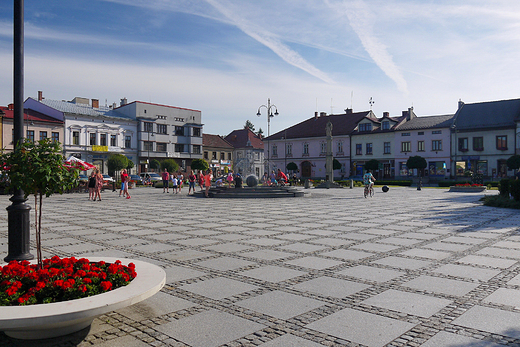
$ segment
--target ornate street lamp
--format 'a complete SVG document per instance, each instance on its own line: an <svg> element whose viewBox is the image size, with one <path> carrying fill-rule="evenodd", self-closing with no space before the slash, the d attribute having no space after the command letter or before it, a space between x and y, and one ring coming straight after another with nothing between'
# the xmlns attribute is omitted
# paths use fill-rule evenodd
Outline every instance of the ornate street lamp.
<svg viewBox="0 0 520 347"><path fill-rule="evenodd" d="M267 170L268 176L270 173L270 155L269 157L270 149L269 145L270 127L270 119L275 116L279 115L276 105L270 103L270 99L268 97L268 101L267 105L261 105L258 109L257 116L261 116L260 110L262 107L266 108L267 112L268 129L267 144ZM273 111L273 107L274 109L274 114Z"/></svg>

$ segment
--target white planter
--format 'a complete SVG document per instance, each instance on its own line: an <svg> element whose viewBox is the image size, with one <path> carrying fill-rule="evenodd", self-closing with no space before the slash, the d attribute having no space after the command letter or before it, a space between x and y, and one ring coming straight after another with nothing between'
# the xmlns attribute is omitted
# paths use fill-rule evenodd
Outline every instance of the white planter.
<svg viewBox="0 0 520 347"><path fill-rule="evenodd" d="M135 304L152 296L164 287L166 276L164 270L158 266L137 260L101 257L87 258L93 262L104 261L108 263L113 263L119 259L124 266L132 262L135 263L137 276L126 286L101 294L84 298L56 303L22 306L0 306L0 330L8 336L19 339L42 339L66 335L90 326L93 320L100 315Z"/></svg>

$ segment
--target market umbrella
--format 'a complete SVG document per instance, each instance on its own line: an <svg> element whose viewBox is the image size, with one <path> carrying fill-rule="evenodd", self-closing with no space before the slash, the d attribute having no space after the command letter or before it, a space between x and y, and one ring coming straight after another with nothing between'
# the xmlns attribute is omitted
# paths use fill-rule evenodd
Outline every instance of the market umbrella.
<svg viewBox="0 0 520 347"><path fill-rule="evenodd" d="M73 156L70 156L65 162L65 166L77 168L83 171L96 168L97 167L93 165L80 159Z"/></svg>

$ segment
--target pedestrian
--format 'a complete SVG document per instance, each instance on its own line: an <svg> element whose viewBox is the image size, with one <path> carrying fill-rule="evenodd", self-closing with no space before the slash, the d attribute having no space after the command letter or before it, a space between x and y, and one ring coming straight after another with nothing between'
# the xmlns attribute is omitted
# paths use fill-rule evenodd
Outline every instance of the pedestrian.
<svg viewBox="0 0 520 347"><path fill-rule="evenodd" d="M189 185L189 189L188 194L189 196L192 189L193 187L193 193L195 193L195 186L196 176L195 176L193 171L191 171L190 175L188 177Z"/></svg>
<svg viewBox="0 0 520 347"><path fill-rule="evenodd" d="M204 175L205 191L205 197L208 198L209 196L209 191L211 184L212 177L211 172L210 170L207 170L205 177Z"/></svg>
<svg viewBox="0 0 520 347"><path fill-rule="evenodd" d="M200 171L198 174L198 182L201 189L202 192L204 190L203 186L204 188L204 176L203 171Z"/></svg>
<svg viewBox="0 0 520 347"><path fill-rule="evenodd" d="M96 196L101 202L101 198L100 194L101 190L102 189L104 184L104 180L102 175L99 170L100 169L96 169L96 175L95 173L96 181L95 194L94 201L96 200Z"/></svg>
<svg viewBox="0 0 520 347"><path fill-rule="evenodd" d="M170 175L167 170L167 168L164 168L164 170L162 174L163 188L163 193L165 193L165 189L169 194L169 185Z"/></svg>
<svg viewBox="0 0 520 347"><path fill-rule="evenodd" d="M273 169L270 175L270 185L272 186L276 186L277 184L276 179L276 175L274 170Z"/></svg>
<svg viewBox="0 0 520 347"><path fill-rule="evenodd" d="M96 174L95 170L93 170L90 176L88 181L89 199L90 200L94 201L95 200L96 192Z"/></svg>
<svg viewBox="0 0 520 347"><path fill-rule="evenodd" d="M121 180L121 184L119 196L120 198L122 193L123 197L125 197L124 187L125 179L125 177L126 171L127 170L123 169L120 174Z"/></svg>
<svg viewBox="0 0 520 347"><path fill-rule="evenodd" d="M228 187L231 188L231 184L232 184L234 179L233 176L233 171L229 172L227 177Z"/></svg>
<svg viewBox="0 0 520 347"><path fill-rule="evenodd" d="M267 172L264 172L264 174L262 178L262 182L263 186L269 186L269 182L270 180Z"/></svg>
<svg viewBox="0 0 520 347"><path fill-rule="evenodd" d="M178 186L177 177L173 174L172 173L171 177L173 189L173 191L176 195L178 193L177 190Z"/></svg>
<svg viewBox="0 0 520 347"><path fill-rule="evenodd" d="M183 183L184 176L183 175L180 171L177 176L177 180L178 192L181 193L181 191Z"/></svg>
<svg viewBox="0 0 520 347"><path fill-rule="evenodd" d="M128 190L129 186L130 177L127 173L127 170L125 169L124 168L122 176L123 192L123 196L127 195L126 196L126 199L130 199L131 197Z"/></svg>

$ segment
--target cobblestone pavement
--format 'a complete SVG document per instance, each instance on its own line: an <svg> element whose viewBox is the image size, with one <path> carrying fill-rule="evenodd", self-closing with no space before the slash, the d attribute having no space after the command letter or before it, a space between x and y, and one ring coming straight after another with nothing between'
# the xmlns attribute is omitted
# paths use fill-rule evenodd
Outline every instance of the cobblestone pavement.
<svg viewBox="0 0 520 347"><path fill-rule="evenodd" d="M443 189L392 188L387 194L378 189L374 198L363 199L362 188L321 190L309 188L310 196L284 199L208 199L188 197L185 190L180 194L163 194L162 189L141 188L131 190L132 199L127 200L110 191L102 193L102 202L88 202L86 194L70 194L44 199L43 244L45 256L110 256L139 259L163 266L167 274L167 284L158 294L143 302L97 318L91 328L64 338L31 342L30 346L261 346L265 347L282 346L314 347L321 346L520 346L520 215L518 211L484 207L478 201L482 194L450 193ZM2 259L7 251L7 215L0 214ZM0 346L23 346L28 344L11 339L0 333ZM10 205L7 195L0 198L0 208Z"/></svg>

